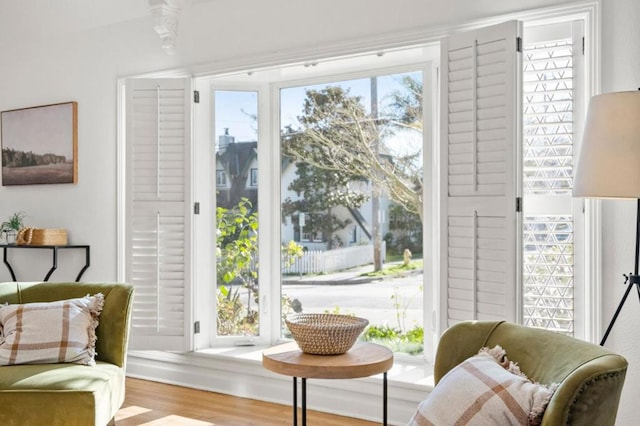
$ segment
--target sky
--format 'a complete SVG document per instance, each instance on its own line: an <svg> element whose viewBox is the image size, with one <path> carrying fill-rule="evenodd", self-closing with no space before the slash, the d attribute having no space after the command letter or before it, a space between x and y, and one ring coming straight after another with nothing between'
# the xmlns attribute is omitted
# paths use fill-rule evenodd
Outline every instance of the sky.
<svg viewBox="0 0 640 426"><path fill-rule="evenodd" d="M229 133L238 142L257 140L257 125L252 116L257 115L258 103L258 94L254 91L215 91L215 118L216 140L223 133L225 128L229 129ZM283 88L280 93L281 115L281 128L289 124L295 125L297 118L301 113L306 90L313 89L319 90L328 86L338 85L349 91L351 95L360 96L367 111L370 111L371 98L370 79L366 78L313 85ZM383 111L391 93L404 87L400 83L403 73L394 75L378 77L378 98L379 110ZM407 143L415 144L415 138L408 138ZM420 78L420 72L410 73L415 77ZM402 139L407 139L405 134Z"/></svg>

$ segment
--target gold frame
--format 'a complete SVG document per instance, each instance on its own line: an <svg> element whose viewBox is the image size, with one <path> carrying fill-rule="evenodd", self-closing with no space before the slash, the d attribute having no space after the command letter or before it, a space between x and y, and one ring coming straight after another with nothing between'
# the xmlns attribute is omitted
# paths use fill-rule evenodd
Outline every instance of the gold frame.
<svg viewBox="0 0 640 426"><path fill-rule="evenodd" d="M78 135L77 102L66 102L5 111L0 112L0 138L2 150L2 186L45 184L78 183L78 160L77 149Z"/></svg>

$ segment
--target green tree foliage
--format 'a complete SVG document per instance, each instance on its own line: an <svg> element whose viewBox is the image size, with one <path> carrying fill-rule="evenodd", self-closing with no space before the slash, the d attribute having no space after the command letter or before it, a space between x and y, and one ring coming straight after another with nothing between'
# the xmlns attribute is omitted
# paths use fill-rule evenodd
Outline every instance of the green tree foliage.
<svg viewBox="0 0 640 426"><path fill-rule="evenodd" d="M387 113L392 123L398 126L406 126L410 128L422 131L423 127L423 82L409 74L402 77L402 81L403 90L396 90L391 95L391 101Z"/></svg>
<svg viewBox="0 0 640 426"><path fill-rule="evenodd" d="M422 212L422 171L416 167L420 152L397 155L384 145L385 137L393 133L406 118L394 116L404 103L401 92L394 95L398 105L390 108L389 117L378 119L367 113L359 96L349 95L349 91L337 86L331 86L320 90L307 90L302 115L298 117L300 125L296 127L290 126L285 129L283 137L283 154L295 161L340 177L338 182L366 180L380 188L394 201L409 211L421 216ZM408 99L412 96L404 94ZM344 190L345 186L337 188Z"/></svg>
<svg viewBox="0 0 640 426"><path fill-rule="evenodd" d="M320 91L310 90L304 102L303 115L299 116L300 128L286 127L283 141L283 154L296 162L296 177L287 188L301 197L295 201L288 197L282 204L283 217L292 216L301 212L308 214L304 230L313 234L321 233L328 243L329 248L333 248L335 241L332 234L350 224L351 220L340 220L334 212L336 207L357 208L367 200L367 195L357 188L356 182L365 180L361 170L362 165L354 163L349 167L334 167L335 163L345 160L345 150L349 153L349 157L356 158L357 152L352 144L336 149L339 143L344 140L345 121L352 118L345 116L344 111L349 110L361 118L365 118L365 113L357 97L351 97L339 87L331 87ZM317 144L317 137L329 143Z"/></svg>
<svg viewBox="0 0 640 426"><path fill-rule="evenodd" d="M257 304L258 296L257 273L257 264L258 242L258 219L257 212L252 212L252 204L244 197L237 205L230 209L219 207L216 210L217 228L216 243L217 276L219 288L217 297L218 307L218 335L241 334L256 334L258 314ZM249 290L246 305L241 301L238 289L234 292L227 286L235 281L240 281L243 287ZM252 294L255 300L252 307Z"/></svg>
<svg viewBox="0 0 640 426"><path fill-rule="evenodd" d="M394 233L384 237L387 242L387 248L391 249L397 253L402 253L404 249L408 249L412 251L422 251L422 225L418 215L405 209L401 206L392 204L389 208L389 229Z"/></svg>
<svg viewBox="0 0 640 426"><path fill-rule="evenodd" d="M282 203L282 213L284 217L294 215L300 212L306 213L304 231L316 235L321 234L326 239L329 248L333 248L336 242L332 235L350 224L352 220L346 219L342 220L333 212L337 206L358 207L366 200L365 195L348 190L348 184L352 178L348 176L312 166L307 163L298 163L296 171L296 179L289 185L289 189L294 191L297 195L304 196L296 200L288 198Z"/></svg>
<svg viewBox="0 0 640 426"><path fill-rule="evenodd" d="M217 335L258 335L259 316L258 303L259 303L258 270L258 213L254 211L251 202L243 197L238 204L230 209L218 207L216 211L217 232L216 237L216 250L218 289L217 296ZM301 246L292 241L282 247L283 262L292 263L304 254ZM302 309L299 300L289 298L283 295L283 312L293 311L298 312ZM238 285L234 290L231 284L239 282L249 292L246 302L242 300Z"/></svg>
<svg viewBox="0 0 640 426"><path fill-rule="evenodd" d="M257 255L258 248L257 241L258 219L257 212L251 212L252 204L244 197L235 207L228 209L221 207L216 208L217 224L216 246L217 254L217 266L218 280L224 283L229 283L236 279L240 279L245 286L253 286L257 277L257 273L252 261Z"/></svg>

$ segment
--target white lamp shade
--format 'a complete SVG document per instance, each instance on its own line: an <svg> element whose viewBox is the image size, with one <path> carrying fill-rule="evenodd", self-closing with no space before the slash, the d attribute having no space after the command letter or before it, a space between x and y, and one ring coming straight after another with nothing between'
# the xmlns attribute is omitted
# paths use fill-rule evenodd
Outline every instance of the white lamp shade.
<svg viewBox="0 0 640 426"><path fill-rule="evenodd" d="M573 196L600 198L640 198L640 91L601 94L591 98L587 115L576 171L573 190Z"/></svg>

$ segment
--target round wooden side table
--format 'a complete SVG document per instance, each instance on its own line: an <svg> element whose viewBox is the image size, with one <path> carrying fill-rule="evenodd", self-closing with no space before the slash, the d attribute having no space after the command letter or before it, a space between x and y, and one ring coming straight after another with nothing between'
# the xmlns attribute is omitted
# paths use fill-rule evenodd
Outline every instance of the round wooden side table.
<svg viewBox="0 0 640 426"><path fill-rule="evenodd" d="M293 377L293 425L297 426L298 417L297 412L297 379L302 378L302 411L302 426L306 426L306 382L307 378L328 379L346 379L366 377L383 373L383 424L387 426L387 373L393 365L393 352L386 347L376 344L364 342L357 342L348 352L338 355L316 355L304 353L300 350L295 342L291 342L270 348L264 351L262 362L264 367L273 372Z"/></svg>

